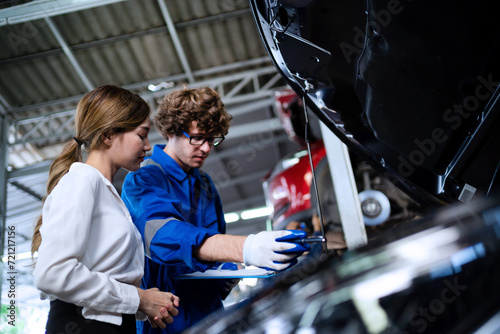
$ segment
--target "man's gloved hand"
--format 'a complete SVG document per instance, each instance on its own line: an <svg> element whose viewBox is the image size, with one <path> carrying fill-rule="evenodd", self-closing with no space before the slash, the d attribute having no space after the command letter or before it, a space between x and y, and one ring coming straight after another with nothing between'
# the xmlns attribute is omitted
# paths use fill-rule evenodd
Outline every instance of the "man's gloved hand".
<svg viewBox="0 0 500 334"><path fill-rule="evenodd" d="M286 269L292 266L297 262L295 259L305 251L311 250L309 244L302 244L294 242L294 240L301 239L307 236L306 231L300 231L282 230L280 231L264 231L257 234L252 234L248 236L244 244L243 251L243 257L245 265L251 265L278 271Z"/></svg>

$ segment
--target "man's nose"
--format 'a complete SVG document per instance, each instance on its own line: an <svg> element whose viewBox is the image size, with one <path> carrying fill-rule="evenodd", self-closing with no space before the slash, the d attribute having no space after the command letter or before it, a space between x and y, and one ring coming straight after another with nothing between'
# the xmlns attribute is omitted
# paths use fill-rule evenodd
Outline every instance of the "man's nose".
<svg viewBox="0 0 500 334"><path fill-rule="evenodd" d="M200 147L203 152L205 152L209 153L211 150L213 145L210 144L209 141L205 141Z"/></svg>

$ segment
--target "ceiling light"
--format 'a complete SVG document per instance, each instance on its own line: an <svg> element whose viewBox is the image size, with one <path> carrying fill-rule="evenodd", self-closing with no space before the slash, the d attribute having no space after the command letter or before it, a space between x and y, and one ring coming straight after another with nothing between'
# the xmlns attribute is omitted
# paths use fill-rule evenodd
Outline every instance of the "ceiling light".
<svg viewBox="0 0 500 334"><path fill-rule="evenodd" d="M272 213L273 209L269 207L260 207L262 208L258 208L244 211L241 214L241 218L245 220L256 218L269 216Z"/></svg>
<svg viewBox="0 0 500 334"><path fill-rule="evenodd" d="M228 213L224 215L224 220L225 218L226 223L232 223L238 221L240 218L238 214L236 213Z"/></svg>
<svg viewBox="0 0 500 334"><path fill-rule="evenodd" d="M124 0L56 0L38 0L23 4L6 8L0 10L0 25L14 24L31 21L73 12L110 4L123 1Z"/></svg>
<svg viewBox="0 0 500 334"><path fill-rule="evenodd" d="M152 84L148 85L148 89L153 92L154 92L158 91L162 89L169 88L173 87L175 85L174 82L162 82L157 85Z"/></svg>

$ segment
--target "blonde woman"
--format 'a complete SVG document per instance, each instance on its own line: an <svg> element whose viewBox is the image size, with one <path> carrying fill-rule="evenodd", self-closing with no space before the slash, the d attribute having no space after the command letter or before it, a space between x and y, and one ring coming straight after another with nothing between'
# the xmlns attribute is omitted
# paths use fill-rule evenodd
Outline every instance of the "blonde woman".
<svg viewBox="0 0 500 334"><path fill-rule="evenodd" d="M162 292L155 288L144 290L139 288L144 269L144 252L141 236L135 227L128 211L112 184L113 178L120 167L132 171L138 170L147 151L151 149L148 137L150 126L150 109L143 99L128 90L114 86L101 86L86 94L78 104L75 123L76 135L63 149L50 168L46 199L44 203L42 213L36 224L32 242L32 253L38 252L34 273L36 287L51 301L46 329L48 333L72 332L85 333L135 333L136 314L139 320L149 319L154 327L165 328L178 312L179 298L169 292ZM82 163L81 145L89 151L86 161Z"/></svg>

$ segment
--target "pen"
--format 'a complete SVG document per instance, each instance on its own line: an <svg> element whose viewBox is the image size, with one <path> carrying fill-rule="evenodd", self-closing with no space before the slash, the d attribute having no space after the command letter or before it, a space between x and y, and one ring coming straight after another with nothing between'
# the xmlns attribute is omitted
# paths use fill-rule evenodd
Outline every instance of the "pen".
<svg viewBox="0 0 500 334"><path fill-rule="evenodd" d="M326 241L324 237L320 236L313 236L315 237L310 237L304 238L293 242L302 243L311 243L320 242L324 242Z"/></svg>

